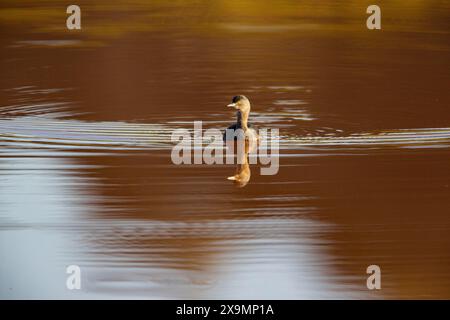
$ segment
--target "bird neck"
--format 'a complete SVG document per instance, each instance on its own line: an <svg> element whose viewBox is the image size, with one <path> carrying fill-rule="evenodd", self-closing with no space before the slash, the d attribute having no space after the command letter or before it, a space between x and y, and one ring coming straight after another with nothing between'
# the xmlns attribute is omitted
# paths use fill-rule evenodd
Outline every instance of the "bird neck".
<svg viewBox="0 0 450 320"><path fill-rule="evenodd" d="M241 126L244 130L244 131L248 129L248 121L249 111L240 111L240 109L237 113L237 123L241 125Z"/></svg>

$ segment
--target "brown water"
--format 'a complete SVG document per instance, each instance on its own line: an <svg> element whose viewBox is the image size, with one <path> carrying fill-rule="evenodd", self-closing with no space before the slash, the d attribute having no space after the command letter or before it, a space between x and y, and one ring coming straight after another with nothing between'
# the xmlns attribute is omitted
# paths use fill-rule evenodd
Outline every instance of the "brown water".
<svg viewBox="0 0 450 320"><path fill-rule="evenodd" d="M357 1L310 1L206 1L77 1L82 10L82 31L65 30L66 3L57 0L42 2L5 0L0 6L0 298L237 298L450 298L450 74L450 1L394 1L382 5L382 31L368 31L365 26L367 4ZM260 165L251 165L251 180L241 189L225 178L235 173L234 165L173 165L170 158L173 128L193 129L193 121L202 120L204 128L224 128L233 121L233 114L225 106L235 94L246 94L252 101L252 121L260 127L280 128L280 168L277 176L260 175ZM371 291L366 288L366 266L379 264L382 274L382 290ZM66 290L67 265L80 265L82 272L82 291Z"/></svg>

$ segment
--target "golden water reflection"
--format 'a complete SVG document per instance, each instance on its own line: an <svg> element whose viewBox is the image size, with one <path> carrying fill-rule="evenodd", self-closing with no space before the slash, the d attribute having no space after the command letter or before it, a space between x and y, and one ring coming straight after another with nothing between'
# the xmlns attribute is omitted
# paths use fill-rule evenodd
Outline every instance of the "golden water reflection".
<svg viewBox="0 0 450 320"><path fill-rule="evenodd" d="M450 294L449 158L450 154L449 93L448 1L393 1L382 5L383 30L374 33L365 29L365 5L358 1L301 2L295 1L81 1L83 30L72 33L65 31L65 4L57 0L41 2L4 0L0 6L0 70L0 262L0 293L1 298L448 298ZM276 176L261 176L259 163L237 167L242 189L225 180L236 167L232 165L173 166L170 158L172 130L180 128L192 130L193 121L203 120L204 128L224 129L232 120L223 100L241 92L252 99L252 121L260 127L280 128L280 170ZM83 270L82 291L67 291L65 266L77 263ZM382 269L382 290L373 292L366 289L366 267L377 263Z"/></svg>

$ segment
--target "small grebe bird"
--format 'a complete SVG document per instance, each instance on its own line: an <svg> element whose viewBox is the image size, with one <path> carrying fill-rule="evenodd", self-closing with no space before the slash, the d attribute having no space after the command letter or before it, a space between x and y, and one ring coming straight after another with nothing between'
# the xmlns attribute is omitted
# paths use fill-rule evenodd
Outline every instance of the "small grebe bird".
<svg viewBox="0 0 450 320"><path fill-rule="evenodd" d="M228 127L223 136L223 141L237 140L237 136L233 134L235 130L240 129L245 133L245 137L247 141L254 142L259 142L259 136L254 126L248 123L249 114L251 109L250 102L248 98L242 95L233 96L232 103L228 104L227 107L233 107L237 110L237 121L232 125ZM227 136L227 131L231 131L229 135Z"/></svg>

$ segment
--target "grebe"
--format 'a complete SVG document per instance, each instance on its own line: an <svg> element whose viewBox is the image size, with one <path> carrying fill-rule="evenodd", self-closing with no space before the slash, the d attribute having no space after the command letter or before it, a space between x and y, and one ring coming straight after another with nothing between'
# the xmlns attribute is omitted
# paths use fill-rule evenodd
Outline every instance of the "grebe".
<svg viewBox="0 0 450 320"><path fill-rule="evenodd" d="M254 126L248 123L249 114L251 109L250 102L248 98L242 95L233 96L232 103L228 104L227 107L233 107L237 110L237 122L232 125L228 127L223 136L223 141L237 140L237 135L233 134L235 130L240 129L245 133L245 137L247 141L254 142L259 142L259 136ZM229 133L227 136L227 131Z"/></svg>

